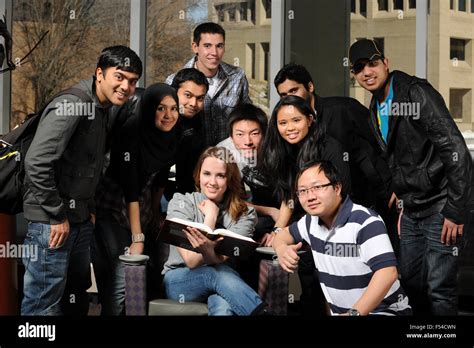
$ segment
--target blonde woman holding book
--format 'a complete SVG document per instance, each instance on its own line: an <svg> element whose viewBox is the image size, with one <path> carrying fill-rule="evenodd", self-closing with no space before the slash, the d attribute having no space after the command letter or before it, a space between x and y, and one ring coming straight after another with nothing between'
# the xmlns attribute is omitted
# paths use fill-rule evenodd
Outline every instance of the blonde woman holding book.
<svg viewBox="0 0 474 348"><path fill-rule="evenodd" d="M170 254L163 271L165 292L168 298L180 301L190 301L207 302L210 315L240 315L263 314L267 313L266 306L255 291L246 284L232 267L228 256L217 254L215 248L220 239L212 241L205 236L195 228L188 227L185 233L190 243L198 252L192 251L170 245ZM257 221L254 208L248 207L241 198L240 174L237 166L230 153L227 149L219 147L211 147L204 151L197 163L194 176L197 192L182 194L176 192L168 206L167 218L177 218L206 224L212 229L221 227L251 238Z"/></svg>

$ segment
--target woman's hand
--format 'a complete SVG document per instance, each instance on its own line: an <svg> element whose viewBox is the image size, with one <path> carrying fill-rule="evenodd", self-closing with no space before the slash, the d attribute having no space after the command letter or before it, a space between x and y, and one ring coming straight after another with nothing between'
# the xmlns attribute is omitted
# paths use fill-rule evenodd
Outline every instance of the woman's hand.
<svg viewBox="0 0 474 348"><path fill-rule="evenodd" d="M184 231L188 240L195 249L202 255L203 261L207 264L216 264L221 263L225 260L223 256L216 254L215 250L216 244L224 238L222 236L214 241L211 240L201 233L198 229L188 226Z"/></svg>
<svg viewBox="0 0 474 348"><path fill-rule="evenodd" d="M273 242L273 240L276 234L273 232L269 233L265 233L262 238L260 242L260 246L265 247L271 247Z"/></svg>
<svg viewBox="0 0 474 348"><path fill-rule="evenodd" d="M217 218L219 211L219 207L212 201L208 199L201 201L198 206L199 210L203 213L205 217L214 216Z"/></svg>
<svg viewBox="0 0 474 348"><path fill-rule="evenodd" d="M130 245L129 250L130 255L139 255L143 254L144 250L144 243L142 242L134 242Z"/></svg>

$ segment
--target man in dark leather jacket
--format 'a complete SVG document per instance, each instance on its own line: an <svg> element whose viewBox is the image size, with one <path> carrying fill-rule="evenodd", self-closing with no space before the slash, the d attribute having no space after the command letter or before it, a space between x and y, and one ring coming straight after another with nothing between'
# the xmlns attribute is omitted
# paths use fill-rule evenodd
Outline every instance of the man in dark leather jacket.
<svg viewBox="0 0 474 348"><path fill-rule="evenodd" d="M21 315L34 315L87 314L88 308L87 288L90 287L90 247L95 213L94 200L95 190L103 167L107 133L111 127L111 106L124 104L135 91L136 84L142 72L142 64L139 57L130 48L123 46L114 46L103 49L98 61L94 77L79 83L74 87L80 90L88 97L89 101L85 102L77 96L66 94L54 99L44 110L34 138L25 159L25 171L24 216L29 222L25 244L38 249L39 259L24 258L25 271L24 282L24 296L21 308Z"/></svg>
<svg viewBox="0 0 474 348"><path fill-rule="evenodd" d="M352 44L349 53L352 73L360 85L373 94L370 107L371 117L371 128L381 149L387 158L392 175L392 191L401 210L400 227L400 268L403 286L412 302L415 314L423 312L427 304L431 313L437 315L457 315L456 277L458 256L462 241L463 228L467 218L471 181L472 161L464 139L450 114L440 94L426 81L399 71L389 72L388 61L374 41L365 39ZM427 298L430 303L424 303Z"/></svg>

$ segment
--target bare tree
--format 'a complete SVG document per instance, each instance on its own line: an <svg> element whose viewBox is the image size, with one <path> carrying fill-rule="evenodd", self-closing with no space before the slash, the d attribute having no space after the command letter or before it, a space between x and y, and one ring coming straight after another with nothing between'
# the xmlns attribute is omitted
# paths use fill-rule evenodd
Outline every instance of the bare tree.
<svg viewBox="0 0 474 348"><path fill-rule="evenodd" d="M20 121L25 115L41 108L54 94L84 78L91 76L95 67L97 57L103 47L119 43L128 45L129 24L122 21L126 17L129 22L130 6L123 6L124 2L120 0L54 0L50 1L38 0L30 0L21 2L15 2L13 30L14 50L14 57L21 57L30 50L44 32L49 31L47 36L29 58L25 64L18 66L13 75L13 116L11 122L12 127Z"/></svg>
<svg viewBox="0 0 474 348"><path fill-rule="evenodd" d="M150 2L148 10L147 37L147 61L148 65L147 78L147 82L163 82L169 74L173 73L180 69L185 62L192 56L191 46L192 30L195 24L192 15L203 8L203 1L195 0L182 0L178 1L162 0L155 0Z"/></svg>

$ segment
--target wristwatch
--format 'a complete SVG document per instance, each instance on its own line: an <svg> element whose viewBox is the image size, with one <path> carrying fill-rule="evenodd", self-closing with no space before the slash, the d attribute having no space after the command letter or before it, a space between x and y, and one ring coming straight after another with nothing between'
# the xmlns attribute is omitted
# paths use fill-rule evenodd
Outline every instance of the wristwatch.
<svg viewBox="0 0 474 348"><path fill-rule="evenodd" d="M145 240L145 235L143 233L140 233L136 234L132 234L132 242L135 243L143 243Z"/></svg>
<svg viewBox="0 0 474 348"><path fill-rule="evenodd" d="M276 235L277 234L283 230L281 227L275 227L272 229L272 233L273 231Z"/></svg>
<svg viewBox="0 0 474 348"><path fill-rule="evenodd" d="M361 315L359 311L357 309L351 308L350 310L349 308L348 315L351 316L359 316Z"/></svg>

